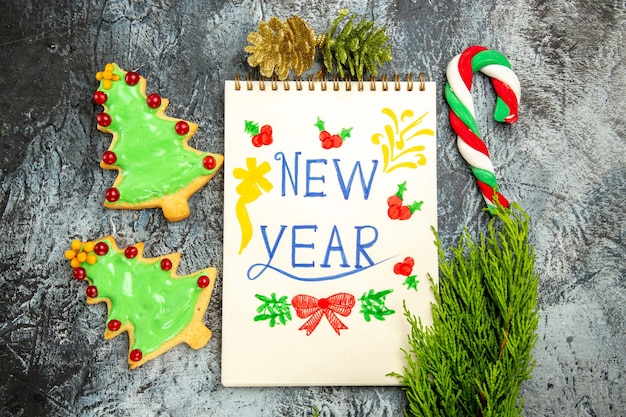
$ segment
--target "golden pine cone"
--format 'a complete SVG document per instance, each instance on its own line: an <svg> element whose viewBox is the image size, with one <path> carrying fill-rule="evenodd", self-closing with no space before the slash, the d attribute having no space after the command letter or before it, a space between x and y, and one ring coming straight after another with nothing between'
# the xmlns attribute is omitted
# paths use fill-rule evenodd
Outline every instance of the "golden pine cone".
<svg viewBox="0 0 626 417"><path fill-rule="evenodd" d="M276 17L272 17L267 22L261 21L257 31L249 34L247 40L251 45L245 46L245 51L251 54L248 58L249 65L253 67L260 66L260 71L263 76L269 78L275 74L280 80L284 80L288 77L290 69L294 71L298 77L305 70L311 68L316 52L316 39L313 31L304 20L297 16L292 16L284 22Z"/></svg>

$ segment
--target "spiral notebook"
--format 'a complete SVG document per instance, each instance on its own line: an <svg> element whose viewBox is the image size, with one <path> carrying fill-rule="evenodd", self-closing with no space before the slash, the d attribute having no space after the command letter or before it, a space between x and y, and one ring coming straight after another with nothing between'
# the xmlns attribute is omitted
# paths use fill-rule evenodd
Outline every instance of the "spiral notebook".
<svg viewBox="0 0 626 417"><path fill-rule="evenodd" d="M409 325L404 314L403 304L426 324L430 324L433 296L428 276L437 277L437 252L431 227L437 227L436 144L436 86L431 82L383 78L379 81L225 81L225 169L222 379L224 386L261 386L398 385L399 380L387 374L401 371L405 361L401 348L408 348Z"/></svg>

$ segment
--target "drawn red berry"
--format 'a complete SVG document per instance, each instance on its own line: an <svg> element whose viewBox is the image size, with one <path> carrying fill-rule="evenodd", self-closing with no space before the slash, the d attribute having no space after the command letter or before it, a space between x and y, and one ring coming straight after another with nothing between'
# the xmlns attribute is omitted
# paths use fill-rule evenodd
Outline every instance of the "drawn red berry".
<svg viewBox="0 0 626 417"><path fill-rule="evenodd" d="M265 145L269 145L273 143L272 127L269 125L263 125L260 129L258 123L251 121L245 120L245 126L244 131L250 135L253 146L258 147Z"/></svg>
<svg viewBox="0 0 626 417"><path fill-rule="evenodd" d="M406 192L406 181L398 185L398 190L395 194L387 198L387 203L389 207L388 212L388 217L393 220L409 220L415 212L421 209L422 201L419 202L415 201L411 204L405 205L403 199L405 190Z"/></svg>
<svg viewBox="0 0 626 417"><path fill-rule="evenodd" d="M400 207L400 213L398 219L401 220L406 220L410 218L411 218L412 214L410 209L409 206L404 205Z"/></svg>
<svg viewBox="0 0 626 417"><path fill-rule="evenodd" d="M330 149L333 147L333 143L330 137L322 141L322 148L326 149Z"/></svg>
<svg viewBox="0 0 626 417"><path fill-rule="evenodd" d="M410 275L412 271L412 267L409 266L403 263L398 263L394 265L394 273L398 275L406 276Z"/></svg>
<svg viewBox="0 0 626 417"><path fill-rule="evenodd" d="M400 215L400 205L392 205L394 206L390 206L387 213L389 218L393 220L399 219Z"/></svg>
<svg viewBox="0 0 626 417"><path fill-rule="evenodd" d="M252 143L255 147L259 147L263 145L261 137L261 135L259 134L252 136Z"/></svg>
<svg viewBox="0 0 626 417"><path fill-rule="evenodd" d="M270 125L265 125L260 128L260 133L262 134L266 134L270 136L272 135L272 129Z"/></svg>
<svg viewBox="0 0 626 417"><path fill-rule="evenodd" d="M387 198L387 203L389 208L387 213L389 218L393 220L400 219L401 209L403 202L402 195L403 197L404 187L399 186L398 192L395 194Z"/></svg>
<svg viewBox="0 0 626 417"><path fill-rule="evenodd" d="M273 139L271 133L263 132L262 130L260 134L261 138L261 141L262 145L269 145L273 143ZM271 128L270 127L270 132L271 132Z"/></svg>
<svg viewBox="0 0 626 417"><path fill-rule="evenodd" d="M334 148L340 148L343 143L343 139L338 135L333 135L331 136L332 146Z"/></svg>
<svg viewBox="0 0 626 417"><path fill-rule="evenodd" d="M414 261L412 257L406 257L403 262L399 262L395 264L393 269L394 273L398 275L407 276L407 277L411 275L414 264Z"/></svg>
<svg viewBox="0 0 626 417"><path fill-rule="evenodd" d="M352 128L347 129L342 127L341 133L337 134L332 134L325 129L325 122L321 120L318 115L317 121L314 125L320 130L319 137L321 144L322 148L326 149L337 148L341 147L344 142L350 135Z"/></svg>
<svg viewBox="0 0 626 417"><path fill-rule="evenodd" d="M387 203L390 208L394 206L396 206L400 207L402 204L403 203L401 198L399 196L395 195L392 195L394 196L390 196L387 200Z"/></svg>

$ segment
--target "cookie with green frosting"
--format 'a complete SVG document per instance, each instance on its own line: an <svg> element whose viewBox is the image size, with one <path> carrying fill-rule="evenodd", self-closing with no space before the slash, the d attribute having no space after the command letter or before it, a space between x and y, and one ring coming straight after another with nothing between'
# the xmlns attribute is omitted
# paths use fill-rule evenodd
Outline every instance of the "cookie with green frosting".
<svg viewBox="0 0 626 417"><path fill-rule="evenodd" d="M183 276L178 276L176 272L180 259L180 253L175 253L155 258L144 258L142 242L122 249L118 248L113 237L109 236L95 241L85 242L74 240L64 256L70 261L75 279L88 282L86 290L88 304L104 302L108 305L108 317L104 335L107 340L123 332L128 332L130 342L128 357L129 366L133 369L158 356L181 343L185 343L196 350L206 346L212 334L203 321L210 300L216 277L216 268L208 268Z"/></svg>
<svg viewBox="0 0 626 417"><path fill-rule="evenodd" d="M114 184L105 191L105 207L113 209L129 209L162 208L165 217L171 221L178 221L190 216L188 200L195 192L208 183L223 164L223 155L198 150L189 146L188 142L198 129L198 124L165 115L169 101L155 93L146 95L146 79L134 71L126 72L113 63L106 65L104 70L95 74L100 84L93 97L95 103L104 106L104 111L97 114L96 118L98 130L112 134L112 141L107 151L102 156L100 164L102 168L119 171Z"/></svg>

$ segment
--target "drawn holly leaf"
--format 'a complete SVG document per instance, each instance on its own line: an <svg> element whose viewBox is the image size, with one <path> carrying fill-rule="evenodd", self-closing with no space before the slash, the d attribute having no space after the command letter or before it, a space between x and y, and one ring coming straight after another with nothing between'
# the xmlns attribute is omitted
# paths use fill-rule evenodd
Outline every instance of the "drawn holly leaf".
<svg viewBox="0 0 626 417"><path fill-rule="evenodd" d="M275 293L272 293L270 297L265 296L260 294L256 294L255 297L263 303L256 309L259 314L254 317L254 322L263 321L269 321L269 326L273 328L278 324L286 325L287 321L292 321L291 310L291 304L287 300L288 296L283 296L277 299Z"/></svg>
<svg viewBox="0 0 626 417"><path fill-rule="evenodd" d="M396 310L389 309L385 304L387 295L394 291L391 289L375 292L374 289L370 289L369 292L364 293L362 297L358 299L361 303L361 308L360 313L362 313L366 322L371 322L372 317L380 321L384 321L386 316L394 314Z"/></svg>
<svg viewBox="0 0 626 417"><path fill-rule="evenodd" d="M407 277L403 283L403 285L407 285L407 290L413 289L417 292L417 285L419 284L419 280L416 279L418 275L410 275L412 276L407 276Z"/></svg>

